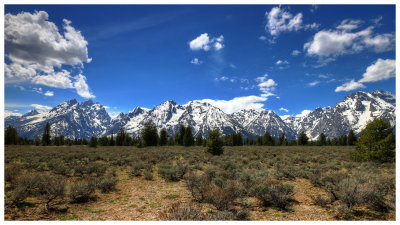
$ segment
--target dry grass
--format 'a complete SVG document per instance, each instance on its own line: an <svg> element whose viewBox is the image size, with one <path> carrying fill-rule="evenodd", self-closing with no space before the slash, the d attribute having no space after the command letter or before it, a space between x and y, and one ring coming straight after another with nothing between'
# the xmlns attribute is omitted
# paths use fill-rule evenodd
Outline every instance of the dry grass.
<svg viewBox="0 0 400 225"><path fill-rule="evenodd" d="M108 173L113 167L119 180L116 186L116 190L109 193L103 193L96 189L96 199L85 203L73 203L67 199L59 201L56 210L45 212L39 199L30 196L17 206L5 206L5 220L132 220L136 221L149 220L163 220L169 208L179 202L194 205L205 215L210 215L218 211L212 204L196 202L186 185L187 174L179 182L169 182L158 175L157 168L163 163L169 162L174 165L178 163L187 163L192 171L196 171L200 174L205 174L206 168L216 168L218 179L230 179L238 181L240 173L248 173L253 176L257 171L266 171L270 179L280 182L293 185L293 198L287 210L263 206L259 200L251 196L240 197L235 200L232 210L239 209L245 205L249 206L250 212L248 220L259 220L278 221L285 220L326 221L337 220L335 207L340 201L333 202L326 207L317 206L310 196L328 196L327 191L322 187L315 186L310 181L309 177L323 175L329 171L334 171L338 168L350 174L356 170L383 176L391 176L395 173L394 164L372 165L352 162L348 160L348 152L354 149L350 147L267 147L259 146L225 147L225 153L221 156L212 156L205 153L203 147L157 147L140 149L133 147L101 147L94 150L84 146L37 147L33 146L5 146L6 167L18 165L24 168L20 173L29 173L33 171L51 173L45 165L46 160L42 161L43 166L38 165L27 167L34 160L59 155L70 160L84 161L92 159L98 161L103 161L109 164ZM355 214L352 220L395 220L395 209L391 209L387 212L376 212L363 205L354 206ZM142 162L146 163L154 159L153 180L146 180L144 176L129 176L130 167L132 163ZM291 174L296 178L287 178L278 172L277 164L294 166L284 170ZM5 183L6 189L5 195L11 190L12 179ZM85 179L80 177L75 177L72 172L67 182ZM121 162L117 160L132 158L130 162ZM77 159L69 159L73 154L77 155ZM239 175L234 175L238 170Z"/></svg>

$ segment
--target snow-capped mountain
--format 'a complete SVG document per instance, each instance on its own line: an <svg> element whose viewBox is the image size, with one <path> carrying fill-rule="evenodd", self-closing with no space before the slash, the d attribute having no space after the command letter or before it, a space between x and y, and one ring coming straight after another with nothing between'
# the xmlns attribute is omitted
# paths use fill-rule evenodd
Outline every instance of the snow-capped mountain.
<svg viewBox="0 0 400 225"><path fill-rule="evenodd" d="M184 105L178 105L174 100L169 100L148 111L138 107L132 112L128 114L121 114L114 119L113 119L111 127L105 131L104 135L108 135L112 132L115 132L122 128L128 133L136 136L139 135L144 126L145 122L151 119L156 125L160 129L165 127L170 135L175 135L179 130L180 125L189 125L192 127L194 135L201 134L206 137L209 131L215 129L219 129L222 133L227 134L237 132L247 133L240 124L229 115L223 112L222 110L207 103L195 102L190 102Z"/></svg>
<svg viewBox="0 0 400 225"><path fill-rule="evenodd" d="M51 127L51 136L63 135L67 138L79 138L83 137L88 138L92 136L100 136L103 132L110 124L111 119L103 106L98 103L94 103L90 100L80 103L79 103L74 99L60 104L49 111L40 113L35 110L29 112L21 117L15 118L11 118L7 117L5 120L5 126L11 125L16 128L20 136L32 138L41 137L46 123L49 122Z"/></svg>
<svg viewBox="0 0 400 225"><path fill-rule="evenodd" d="M263 109L265 110L258 111L252 109L248 110L242 110L238 112L233 113L232 117L242 125L246 131L256 136L262 136L268 131L273 137L278 137L284 133L288 139L292 139L296 138L296 134L292 128L288 126L281 118L272 111Z"/></svg>
<svg viewBox="0 0 400 225"><path fill-rule="evenodd" d="M355 133L359 133L363 129L364 129L367 123L375 118L383 118L387 120L394 126L395 124L395 108L396 110L395 96L389 92L379 91L369 93L365 92L357 92L347 95L343 101L337 103L333 108L329 107L323 108L319 107L306 115L297 117L290 116L284 118L285 123L298 134L303 131L313 140L317 140L320 133L324 133L327 137L334 138L348 133L351 128Z"/></svg>
<svg viewBox="0 0 400 225"><path fill-rule="evenodd" d="M178 132L180 125L191 125L194 135L201 134L207 138L209 130L218 129L224 134L240 132L246 137L262 136L267 131L277 138L284 132L288 139L294 139L303 130L314 141L322 133L331 138L346 134L352 129L357 134L366 126L367 122L375 118L383 118L389 121L391 125L395 125L395 116L396 102L395 95L382 91L368 92L357 92L347 95L343 101L339 102L333 107L317 108L309 113L298 116L279 116L269 110L244 110L228 115L218 108L209 104L196 101L181 105L172 100L167 101L151 109L136 107L133 111L126 114L121 113L112 120L103 106L90 100L80 103L74 99L63 103L46 112L31 111L22 116L9 116L5 118L5 126L11 125L16 128L20 136L31 138L40 137L47 122L51 123L51 136L63 134L67 138L89 138L93 136L99 137L105 135L115 134L122 128L130 135L139 136L145 122L151 119L159 129L165 127L172 137Z"/></svg>

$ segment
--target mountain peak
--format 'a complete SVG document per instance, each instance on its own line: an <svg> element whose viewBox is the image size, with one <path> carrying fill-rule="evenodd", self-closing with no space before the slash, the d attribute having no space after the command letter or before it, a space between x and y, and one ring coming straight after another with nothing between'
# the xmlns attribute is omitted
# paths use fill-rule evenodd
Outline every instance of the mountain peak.
<svg viewBox="0 0 400 225"><path fill-rule="evenodd" d="M39 114L40 113L36 110L32 110L27 113L23 115L23 117L32 116Z"/></svg>

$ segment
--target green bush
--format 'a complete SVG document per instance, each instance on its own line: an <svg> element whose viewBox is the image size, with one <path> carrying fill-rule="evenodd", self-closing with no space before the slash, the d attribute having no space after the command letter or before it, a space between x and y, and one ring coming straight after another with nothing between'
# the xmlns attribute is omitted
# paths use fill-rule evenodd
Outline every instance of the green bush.
<svg viewBox="0 0 400 225"><path fill-rule="evenodd" d="M108 175L104 177L98 182L97 187L104 193L108 193L114 190L115 190L116 185L118 181L118 178L114 176Z"/></svg>
<svg viewBox="0 0 400 225"><path fill-rule="evenodd" d="M205 218L204 214L197 207L192 204L183 203L177 202L172 205L166 212L163 216L164 220L183 221L197 221L204 220Z"/></svg>
<svg viewBox="0 0 400 225"><path fill-rule="evenodd" d="M212 213L208 216L207 220L212 221L230 221L235 219L235 215L232 212L228 211L218 211L214 213Z"/></svg>
<svg viewBox="0 0 400 225"><path fill-rule="evenodd" d="M153 180L153 173L149 172L150 171L145 171L144 174L145 179L148 180Z"/></svg>
<svg viewBox="0 0 400 225"><path fill-rule="evenodd" d="M251 190L252 195L262 201L264 206L274 206L282 209L286 209L290 202L292 198L293 192L293 186L288 184L283 184L275 182L268 182L260 184L259 184L252 188L252 192Z"/></svg>
<svg viewBox="0 0 400 225"><path fill-rule="evenodd" d="M73 200L71 201L79 203L83 202L86 202L93 198L93 195L96 189L96 186L94 182L90 181L85 181L78 183L74 183L70 184L70 192L69 197Z"/></svg>

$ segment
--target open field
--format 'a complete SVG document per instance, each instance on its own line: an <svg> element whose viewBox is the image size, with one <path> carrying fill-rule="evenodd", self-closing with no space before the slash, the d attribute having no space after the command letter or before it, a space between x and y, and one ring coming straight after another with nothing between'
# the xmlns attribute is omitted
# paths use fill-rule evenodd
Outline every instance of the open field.
<svg viewBox="0 0 400 225"><path fill-rule="evenodd" d="M204 147L185 147L177 146L138 148L134 147L106 147L90 148L86 146L5 146L5 220L175 220L179 219L212 220L395 220L395 163L378 164L371 162L354 162L349 159L349 153L355 147L341 146L281 146L277 147L259 146L224 147L225 151L222 156L213 156L204 152Z"/></svg>

